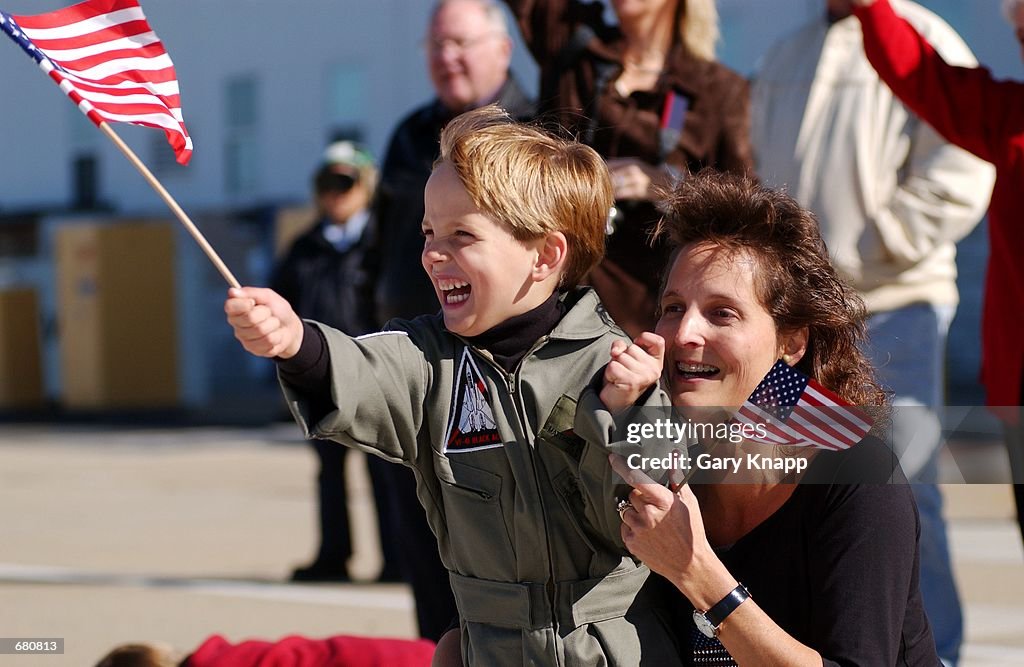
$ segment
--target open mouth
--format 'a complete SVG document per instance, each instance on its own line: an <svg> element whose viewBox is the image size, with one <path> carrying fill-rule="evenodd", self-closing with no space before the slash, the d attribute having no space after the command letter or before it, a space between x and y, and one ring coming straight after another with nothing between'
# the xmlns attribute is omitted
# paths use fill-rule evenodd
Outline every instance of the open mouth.
<svg viewBox="0 0 1024 667"><path fill-rule="evenodd" d="M719 368L711 365L695 363L676 362L675 367L676 372L683 380L706 379L714 377L720 372Z"/></svg>
<svg viewBox="0 0 1024 667"><path fill-rule="evenodd" d="M454 305L466 301L471 293L471 286L467 282L460 280L443 279L438 281L438 286L442 293L442 302L449 305Z"/></svg>

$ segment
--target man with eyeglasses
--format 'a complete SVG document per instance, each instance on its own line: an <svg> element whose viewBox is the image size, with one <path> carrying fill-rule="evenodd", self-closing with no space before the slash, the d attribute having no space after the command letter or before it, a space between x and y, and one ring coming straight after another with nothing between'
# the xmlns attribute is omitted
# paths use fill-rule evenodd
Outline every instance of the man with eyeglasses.
<svg viewBox="0 0 1024 667"><path fill-rule="evenodd" d="M495 102L520 121L534 116L534 105L509 73L512 45L503 8L491 0L439 0L431 11L424 51L436 98L408 114L393 131L383 165L375 210L379 226L381 261L376 293L378 321L437 313L440 307L432 284L422 269L420 257L424 245L420 229L424 211L423 191L439 152L440 131L455 115ZM436 542L415 493L415 482L411 471L400 466L387 466L395 512L392 520L405 548L401 555L403 576L412 585L421 637L438 640L457 613L448 581L448 574L440 560Z"/></svg>
<svg viewBox="0 0 1024 667"><path fill-rule="evenodd" d="M421 268L419 258L422 247L420 228L423 212L423 191L439 149L438 140L440 131L449 120L462 112L495 102L519 120L533 116L534 106L509 72L512 46L503 9L491 0L443 0L434 6L424 44L430 78L436 94L435 99L416 109L402 120L392 134L383 167L377 210L382 232L382 269L377 292L379 315L382 323L394 317L411 318L421 314L433 314L439 307L433 287Z"/></svg>

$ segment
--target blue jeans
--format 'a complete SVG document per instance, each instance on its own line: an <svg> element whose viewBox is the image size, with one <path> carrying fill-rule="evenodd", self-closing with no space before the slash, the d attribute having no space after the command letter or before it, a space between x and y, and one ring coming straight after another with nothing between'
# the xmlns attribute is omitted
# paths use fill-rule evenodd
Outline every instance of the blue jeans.
<svg viewBox="0 0 1024 667"><path fill-rule="evenodd" d="M883 386L894 393L893 402L897 409L893 421L893 440L904 470L911 482L921 521L920 550L920 586L926 612L934 635L939 656L947 667L956 665L963 636L963 620L959 597L952 570L946 528L942 513L943 500L937 485L941 426L937 409L944 403L944 356L947 333L956 308L921 303L891 311L874 314L868 318L868 351ZM902 411L898 410L900 406L910 407Z"/></svg>

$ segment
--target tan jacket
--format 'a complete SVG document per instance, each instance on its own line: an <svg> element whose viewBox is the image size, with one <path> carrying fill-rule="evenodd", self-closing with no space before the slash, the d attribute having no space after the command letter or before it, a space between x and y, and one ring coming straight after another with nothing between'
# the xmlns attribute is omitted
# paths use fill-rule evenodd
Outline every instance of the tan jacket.
<svg viewBox="0 0 1024 667"><path fill-rule="evenodd" d="M957 304L955 243L969 232L985 213L994 181L994 167L943 140L933 129L911 114L892 94L865 58L859 21L852 16L829 25L823 16L774 45L763 59L753 87L752 132L759 177L768 185L787 188L792 195L818 216L823 234L838 271L860 292L872 312L891 310L915 303ZM911 2L894 0L894 6L931 42L947 61L964 65L976 65L973 55L956 33L936 15Z"/></svg>

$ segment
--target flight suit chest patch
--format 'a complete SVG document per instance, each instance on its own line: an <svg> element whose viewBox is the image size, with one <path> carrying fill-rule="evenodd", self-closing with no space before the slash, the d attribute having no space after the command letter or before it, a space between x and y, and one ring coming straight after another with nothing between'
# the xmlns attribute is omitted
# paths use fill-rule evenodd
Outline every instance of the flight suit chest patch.
<svg viewBox="0 0 1024 667"><path fill-rule="evenodd" d="M450 417L445 436L443 451L446 455L484 450L503 446L495 418L490 392L477 365L468 348L464 348L455 377L449 413Z"/></svg>

